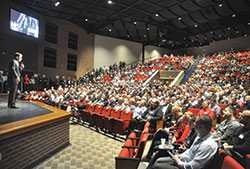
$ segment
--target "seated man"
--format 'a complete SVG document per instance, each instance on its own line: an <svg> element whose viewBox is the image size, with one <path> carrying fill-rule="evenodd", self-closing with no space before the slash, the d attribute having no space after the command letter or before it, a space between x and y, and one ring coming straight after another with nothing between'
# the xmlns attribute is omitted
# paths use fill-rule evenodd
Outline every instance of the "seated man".
<svg viewBox="0 0 250 169"><path fill-rule="evenodd" d="M230 107L226 107L223 112L223 115L225 119L224 121L220 123L216 129L216 131L217 132L213 133L213 137L215 141L226 140L230 138L233 134L234 133L236 128L240 126L240 124L234 116L235 109L234 111L233 107L229 106Z"/></svg>
<svg viewBox="0 0 250 169"><path fill-rule="evenodd" d="M205 114L209 115L214 119L215 118L215 114L216 114L213 110L209 109L208 104L207 100L206 102L205 100L202 105L203 105L203 108L199 111L198 115L201 114Z"/></svg>
<svg viewBox="0 0 250 169"><path fill-rule="evenodd" d="M239 126L235 131L232 137L229 138L225 141L227 142L223 144L223 146L228 154L231 155L237 159L237 154L233 153L236 152L237 152L244 157L245 157L245 155L250 153L250 110L246 110L241 114L240 118L240 122L245 125L243 126ZM241 161L239 161L244 167L245 165L244 160L238 159Z"/></svg>
<svg viewBox="0 0 250 169"><path fill-rule="evenodd" d="M157 120L161 120L162 116L162 111L160 106L159 105L159 100L157 99L152 99L150 107L142 114L143 115L138 117L140 121L139 120L140 129L143 129L146 122L149 121L150 123L150 128L155 128L156 126L156 124Z"/></svg>
<svg viewBox="0 0 250 169"><path fill-rule="evenodd" d="M195 128L198 134L192 146L183 153L179 155L174 155L172 158L168 157L163 157L158 159L153 166L152 169L176 169L180 168L183 169L185 168L200 169L207 165L213 158L216 153L218 148L216 143L212 138L210 131L213 126L213 120L209 115L201 114L197 117Z"/></svg>
<svg viewBox="0 0 250 169"><path fill-rule="evenodd" d="M133 112L133 116L131 120L130 119L130 123L128 129L128 133L129 135L130 131L136 129L134 128L138 128L137 125L138 125L142 115L143 115L143 114L147 109L146 105L145 107L146 102L145 100L141 100L139 103L139 105L135 108Z"/></svg>

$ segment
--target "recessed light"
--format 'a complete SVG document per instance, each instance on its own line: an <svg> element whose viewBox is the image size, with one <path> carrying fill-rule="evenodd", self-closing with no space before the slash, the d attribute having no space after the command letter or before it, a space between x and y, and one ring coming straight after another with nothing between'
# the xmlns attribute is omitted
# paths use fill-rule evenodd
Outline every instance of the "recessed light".
<svg viewBox="0 0 250 169"><path fill-rule="evenodd" d="M213 34L215 32L212 31L209 33Z"/></svg>
<svg viewBox="0 0 250 169"><path fill-rule="evenodd" d="M239 32L237 29L236 33L238 34Z"/></svg>
<svg viewBox="0 0 250 169"><path fill-rule="evenodd" d="M199 37L199 35L196 35L196 37Z"/></svg>
<svg viewBox="0 0 250 169"><path fill-rule="evenodd" d="M157 13L154 15L157 17L160 15Z"/></svg>
<svg viewBox="0 0 250 169"><path fill-rule="evenodd" d="M230 30L230 27L226 28L229 30Z"/></svg>
<svg viewBox="0 0 250 169"><path fill-rule="evenodd" d="M88 18L85 18L84 21L87 22L88 22Z"/></svg>
<svg viewBox="0 0 250 169"><path fill-rule="evenodd" d="M232 14L233 19L235 17L237 16L234 14Z"/></svg>
<svg viewBox="0 0 250 169"><path fill-rule="evenodd" d="M111 5L112 3L113 5L113 1L112 0L108 0L107 3Z"/></svg>
<svg viewBox="0 0 250 169"><path fill-rule="evenodd" d="M219 35L219 37L222 37L222 35Z"/></svg>
<svg viewBox="0 0 250 169"><path fill-rule="evenodd" d="M178 17L178 20L182 20L182 18L180 17Z"/></svg>
<svg viewBox="0 0 250 169"><path fill-rule="evenodd" d="M191 40L191 42L194 42L194 40Z"/></svg>
<svg viewBox="0 0 250 169"><path fill-rule="evenodd" d="M184 46L188 46L188 44L187 44Z"/></svg>
<svg viewBox="0 0 250 169"><path fill-rule="evenodd" d="M245 34L243 35L246 37L249 35Z"/></svg>
<svg viewBox="0 0 250 169"><path fill-rule="evenodd" d="M194 27L198 27L197 23L196 25L195 23Z"/></svg>
<svg viewBox="0 0 250 169"><path fill-rule="evenodd" d="M111 28L107 31L111 32L113 30Z"/></svg>
<svg viewBox="0 0 250 169"><path fill-rule="evenodd" d="M227 39L230 40L230 37Z"/></svg>
<svg viewBox="0 0 250 169"><path fill-rule="evenodd" d="M183 39L186 40L185 36Z"/></svg>
<svg viewBox="0 0 250 169"><path fill-rule="evenodd" d="M147 29L148 32L150 30L148 26Z"/></svg>
<svg viewBox="0 0 250 169"><path fill-rule="evenodd" d="M144 35L144 39L146 36L147 35Z"/></svg>
<svg viewBox="0 0 250 169"><path fill-rule="evenodd" d="M59 1L54 4L55 6L56 7L60 5L60 2Z"/></svg>
<svg viewBox="0 0 250 169"><path fill-rule="evenodd" d="M199 44L202 45L202 43Z"/></svg>
<svg viewBox="0 0 250 169"><path fill-rule="evenodd" d="M222 7L224 5L221 3L217 6Z"/></svg>
<svg viewBox="0 0 250 169"><path fill-rule="evenodd" d="M249 23L246 25L250 25L250 21Z"/></svg>
<svg viewBox="0 0 250 169"><path fill-rule="evenodd" d="M207 40L207 37L203 38L206 40Z"/></svg>
<svg viewBox="0 0 250 169"><path fill-rule="evenodd" d="M171 45L174 47L174 44Z"/></svg>
<svg viewBox="0 0 250 169"><path fill-rule="evenodd" d="M136 21L133 22L135 26L137 23Z"/></svg>
<svg viewBox="0 0 250 169"><path fill-rule="evenodd" d="M130 35L127 35L127 37L130 37Z"/></svg>

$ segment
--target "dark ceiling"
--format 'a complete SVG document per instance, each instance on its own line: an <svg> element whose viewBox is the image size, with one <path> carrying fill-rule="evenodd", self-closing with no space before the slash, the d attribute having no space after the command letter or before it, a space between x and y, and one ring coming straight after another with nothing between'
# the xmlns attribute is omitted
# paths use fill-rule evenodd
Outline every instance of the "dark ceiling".
<svg viewBox="0 0 250 169"><path fill-rule="evenodd" d="M250 35L250 0L115 0L111 1L105 0L59 0L61 5L55 6L56 0L12 0L42 14L68 20L86 29L88 33L93 33L132 41L139 42L145 45L153 45L173 49L184 48L186 47L207 45L211 42L227 39L231 39L237 37Z"/></svg>

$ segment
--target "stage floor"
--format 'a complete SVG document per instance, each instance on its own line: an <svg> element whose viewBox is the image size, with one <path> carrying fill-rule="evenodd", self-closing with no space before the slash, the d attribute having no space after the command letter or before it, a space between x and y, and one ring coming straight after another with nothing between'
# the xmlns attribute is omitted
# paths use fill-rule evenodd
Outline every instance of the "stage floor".
<svg viewBox="0 0 250 169"><path fill-rule="evenodd" d="M31 102L24 102L26 101L16 103L16 106L20 108L16 109L13 109L7 108L7 101L0 101L0 125L1 125L13 122L27 119L39 116L49 114L54 112Z"/></svg>

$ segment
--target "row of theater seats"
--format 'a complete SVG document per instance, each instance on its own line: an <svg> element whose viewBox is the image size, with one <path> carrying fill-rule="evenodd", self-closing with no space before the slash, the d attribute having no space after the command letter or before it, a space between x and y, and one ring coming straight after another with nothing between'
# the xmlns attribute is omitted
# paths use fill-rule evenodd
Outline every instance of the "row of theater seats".
<svg viewBox="0 0 250 169"><path fill-rule="evenodd" d="M90 126L94 126L97 128L95 129L100 129L110 133L124 135L127 133L125 132L129 125L130 121L131 120L133 116L133 112L122 110L118 110L108 107L104 107L99 105L91 104L86 106L88 107L87 108L81 111L81 118L84 122L88 122Z"/></svg>
<svg viewBox="0 0 250 169"><path fill-rule="evenodd" d="M116 158L115 156L116 165L116 169L137 169L138 166L142 157L148 138L148 135L150 123L148 122L147 122L144 127L144 129L141 133L137 133L133 132L128 136L118 156Z"/></svg>

